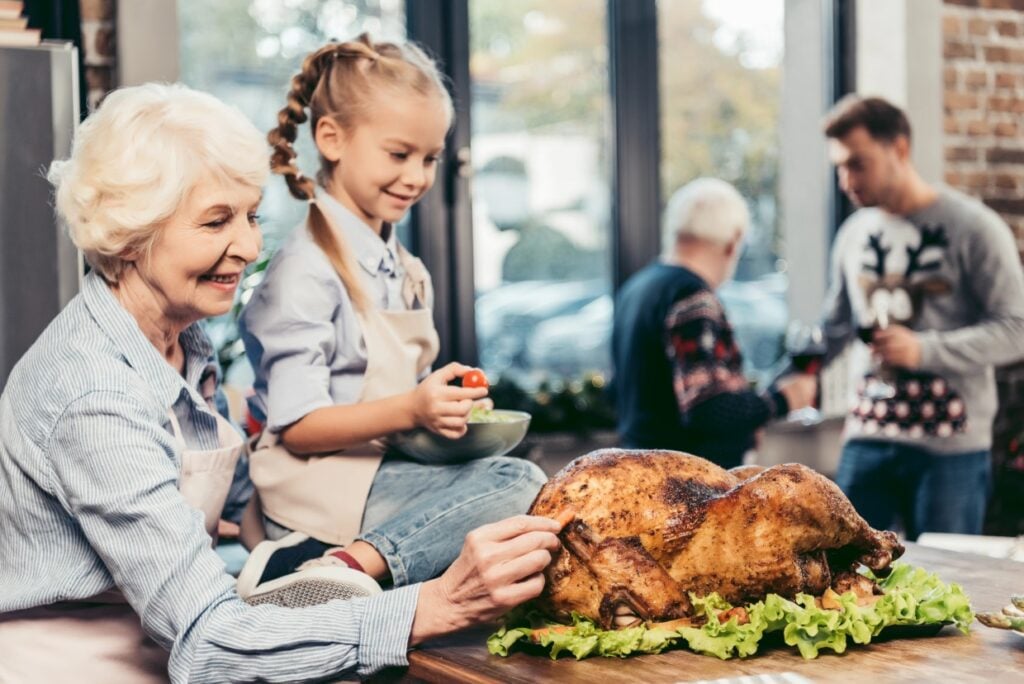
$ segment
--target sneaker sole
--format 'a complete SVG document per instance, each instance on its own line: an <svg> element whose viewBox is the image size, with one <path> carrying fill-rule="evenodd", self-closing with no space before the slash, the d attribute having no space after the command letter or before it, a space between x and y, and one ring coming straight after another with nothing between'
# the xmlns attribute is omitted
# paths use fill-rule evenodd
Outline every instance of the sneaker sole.
<svg viewBox="0 0 1024 684"><path fill-rule="evenodd" d="M243 600L254 593L260 578L263 574L270 556L279 549L297 545L309 538L306 534L299 532L293 532L276 541L262 541L253 548L236 582L236 591Z"/></svg>
<svg viewBox="0 0 1024 684"><path fill-rule="evenodd" d="M275 605L280 607L297 608L323 604L333 600L344 600L361 597L368 597L382 593L381 586L368 575L348 568L338 567L315 568L299 572L259 585L245 600L250 605Z"/></svg>

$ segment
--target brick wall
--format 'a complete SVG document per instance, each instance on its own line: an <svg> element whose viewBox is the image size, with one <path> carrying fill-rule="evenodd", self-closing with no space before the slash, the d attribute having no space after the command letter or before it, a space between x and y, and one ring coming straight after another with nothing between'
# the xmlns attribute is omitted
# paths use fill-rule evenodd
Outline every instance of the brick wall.
<svg viewBox="0 0 1024 684"><path fill-rule="evenodd" d="M1015 232L1020 250L1024 255L1024 0L945 0L943 11L945 107L945 175L947 183L983 200L1002 215Z"/></svg>
<svg viewBox="0 0 1024 684"><path fill-rule="evenodd" d="M88 109L92 112L103 98L116 84L115 70L116 60L116 0L80 0L82 40L82 58L85 70Z"/></svg>

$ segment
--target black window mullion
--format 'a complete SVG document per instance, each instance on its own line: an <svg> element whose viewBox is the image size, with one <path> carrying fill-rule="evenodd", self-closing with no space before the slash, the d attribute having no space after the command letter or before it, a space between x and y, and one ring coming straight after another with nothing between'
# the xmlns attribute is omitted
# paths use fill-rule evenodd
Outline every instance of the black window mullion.
<svg viewBox="0 0 1024 684"><path fill-rule="evenodd" d="M612 236L614 267L613 275L615 288L658 255L660 247L660 140L659 127L657 5L656 0L608 0L608 36L614 146L612 178Z"/></svg>
<svg viewBox="0 0 1024 684"><path fill-rule="evenodd" d="M455 360L472 365L478 364L475 315L475 284L473 256L473 232L471 190L471 108L472 100L470 67L469 0L450 0L449 43L445 70L452 86L455 110L455 125L450 138L446 176L448 180L451 212L450 223L451 249L453 264L451 306L454 313L452 336L454 344Z"/></svg>
<svg viewBox="0 0 1024 684"><path fill-rule="evenodd" d="M434 189L413 210L413 228L419 253L433 277L435 289L435 315L442 346L439 362L455 359L474 364L477 358L475 327L470 189L467 171L469 166L471 84L469 70L469 0L406 0L408 37L424 46L439 59L451 85L456 108L456 119L446 154L445 167ZM656 0L608 0L608 33L613 136L612 207L613 282L615 287L656 257L660 248L660 155Z"/></svg>
<svg viewBox="0 0 1024 684"><path fill-rule="evenodd" d="M825 42L830 54L826 54L825 67L831 69L830 92L826 93L826 110L845 95L856 90L856 33L856 6L854 0L832 0L830 11L826 13ZM837 174L833 171L831 206L833 236L845 219L852 214L855 208L850 200L839 188Z"/></svg>
<svg viewBox="0 0 1024 684"><path fill-rule="evenodd" d="M468 0L406 0L407 37L423 46L438 60L451 88L455 106L455 120L447 143L444 163L439 172L435 188L413 208L413 230L419 255L432 275L435 292L434 316L441 343L439 365L454 359L474 365L477 360L475 325L475 289L472 257L473 245L469 175L471 164L469 155L471 134L470 115L471 96L469 66L469 17Z"/></svg>

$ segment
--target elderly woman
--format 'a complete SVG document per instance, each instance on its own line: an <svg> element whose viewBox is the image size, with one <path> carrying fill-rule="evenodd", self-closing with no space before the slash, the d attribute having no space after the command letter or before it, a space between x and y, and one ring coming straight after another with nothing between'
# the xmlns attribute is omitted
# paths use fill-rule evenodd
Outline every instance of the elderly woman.
<svg viewBox="0 0 1024 684"><path fill-rule="evenodd" d="M0 681L140 682L145 681L319 681L349 674L365 676L384 666L405 664L407 648L431 637L489 619L542 590L541 571L558 545L555 521L523 515L471 531L459 557L440 578L367 597L333 602L329 580L320 585L322 604L298 608L246 604L211 544L243 441L210 406L215 383L211 346L197 322L229 311L243 268L258 255L261 239L255 213L267 171L267 151L261 135L240 113L209 96L180 86L149 85L117 91L79 129L70 159L53 163L49 177L56 187L56 208L93 268L80 293L52 323L15 368L0 399L0 639Z"/></svg>
<svg viewBox="0 0 1024 684"><path fill-rule="evenodd" d="M744 199L733 186L719 179L699 178L680 188L669 200L663 221L663 258L633 275L621 288L616 301L612 342L615 371L614 389L621 437L625 447L671 449L697 454L727 468L741 465L744 453L753 446L756 431L772 419L812 404L817 387L814 377L798 375L784 378L762 395L752 391L742 372L742 358L724 309L715 291L734 274L750 218Z"/></svg>

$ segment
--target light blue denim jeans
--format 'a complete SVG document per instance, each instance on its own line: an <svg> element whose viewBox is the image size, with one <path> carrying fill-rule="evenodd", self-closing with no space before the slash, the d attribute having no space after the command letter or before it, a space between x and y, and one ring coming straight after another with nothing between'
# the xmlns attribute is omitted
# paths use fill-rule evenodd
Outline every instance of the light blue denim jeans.
<svg viewBox="0 0 1024 684"><path fill-rule="evenodd" d="M428 580L443 573L460 553L466 534L479 526L526 512L547 479L541 468L521 458L491 457L453 465L426 465L389 454L383 460L372 484L365 509L359 538L375 547L387 562L394 585L400 586ZM291 531L267 519L267 536L272 539L278 539Z"/></svg>
<svg viewBox="0 0 1024 684"><path fill-rule="evenodd" d="M836 478L836 482L868 524L877 529L891 529L897 519L901 519L907 539L915 541L922 532L981 534L991 483L991 454L988 450L964 453L941 455L910 445L883 441L853 440L844 445Z"/></svg>

